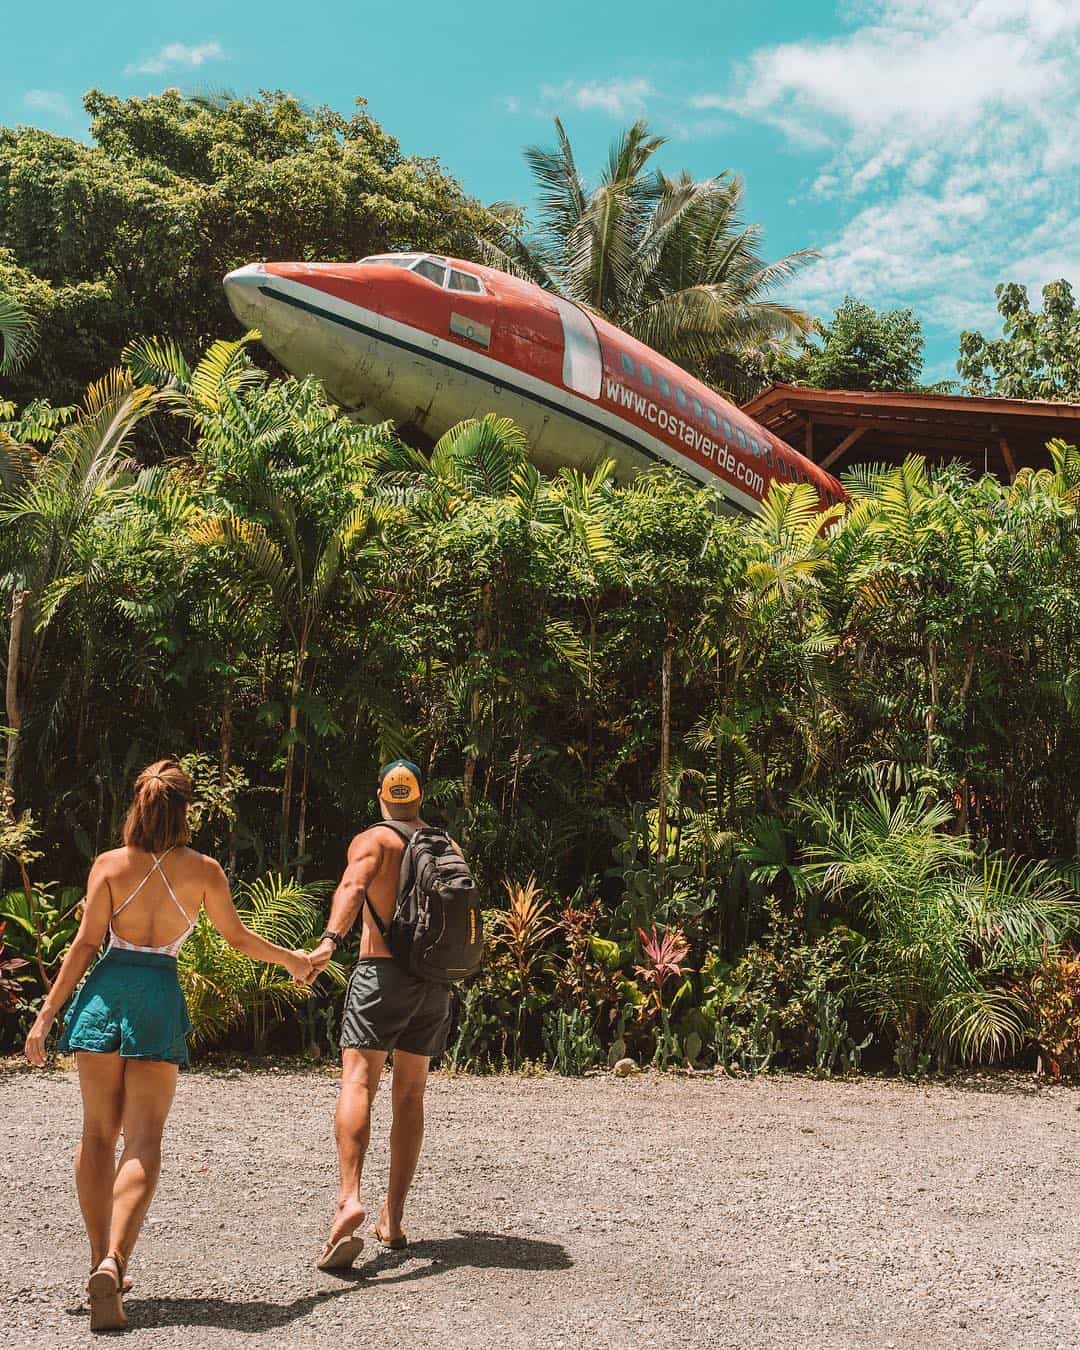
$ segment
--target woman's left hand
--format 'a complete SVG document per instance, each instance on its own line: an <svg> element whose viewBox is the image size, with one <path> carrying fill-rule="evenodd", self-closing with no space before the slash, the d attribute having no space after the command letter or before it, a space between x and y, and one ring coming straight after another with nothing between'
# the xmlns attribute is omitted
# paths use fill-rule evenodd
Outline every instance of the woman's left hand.
<svg viewBox="0 0 1080 1350"><path fill-rule="evenodd" d="M46 1061L45 1043L52 1025L53 1018L44 1014L39 1014L27 1036L24 1048L24 1055L32 1066L43 1067Z"/></svg>

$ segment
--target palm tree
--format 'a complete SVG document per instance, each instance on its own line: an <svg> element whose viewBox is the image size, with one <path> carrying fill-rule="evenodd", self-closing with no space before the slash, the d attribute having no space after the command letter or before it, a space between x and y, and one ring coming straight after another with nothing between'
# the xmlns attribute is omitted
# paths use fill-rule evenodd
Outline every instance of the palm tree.
<svg viewBox="0 0 1080 1350"><path fill-rule="evenodd" d="M37 346L36 325L27 311L9 295L0 292L0 375L14 374L30 357Z"/></svg>
<svg viewBox="0 0 1080 1350"><path fill-rule="evenodd" d="M319 382L311 379L267 383L265 374L252 366L245 348L258 334L250 333L237 342L216 341L193 370L169 340L141 340L130 345L123 358L141 377L164 387L163 397L196 428L195 459L206 476L206 504L188 523L188 538L218 566L221 592L238 623L257 605L269 625L280 624L288 640L288 662L280 839L281 867L289 863L300 720L313 664L312 649L329 607L343 590L362 598L360 562L388 516L384 506L367 495L372 463L389 433L386 427L354 424L324 400ZM306 788L301 789L298 852L302 859Z"/></svg>
<svg viewBox="0 0 1080 1350"><path fill-rule="evenodd" d="M461 585L448 559L472 554L469 585L476 588L473 650L459 676L448 684L464 711L469 730L462 781L462 799L466 808L473 806L475 773L493 742L501 704L518 727L518 765L522 757L523 711L529 700L528 684L500 666L491 653L505 654L497 637L512 608L497 589L507 570L496 564L516 536L530 540L536 562L551 567L564 567L567 545L595 561L609 555L611 546L595 503L612 466L603 464L590 479L566 470L553 480L545 480L528 460L525 434L509 419L490 415L460 422L442 435L429 456L398 443L387 444L381 463L380 494L396 506L407 506L429 536L426 547L402 550L414 559L399 579L411 596L430 595L449 584ZM538 656L581 676L589 659L571 625L540 614ZM515 768L511 801L516 803L518 774Z"/></svg>
<svg viewBox="0 0 1080 1350"><path fill-rule="evenodd" d="M557 148L530 147L525 153L539 189L538 228L527 238L501 228L482 249L492 263L522 275L605 317L698 376L741 398L759 387L752 369L765 352L776 351L811 329L811 317L767 296L790 278L816 254L806 249L768 264L761 256L762 228L742 221L744 182L728 172L699 181L684 172L672 178L650 163L665 142L638 119L613 146L598 185L589 187L581 175L561 121L556 118Z"/></svg>
<svg viewBox="0 0 1080 1350"><path fill-rule="evenodd" d="M856 975L857 987L870 1013L893 1032L898 1066L905 1071L917 1070L922 1055L969 1060L998 1058L1021 1047L1026 1023L1026 1004L1014 976L1035 971L1046 956L1053 957L1076 922L1077 902L1047 864L975 852L968 838L948 832L952 809L926 793L903 797L894 805L878 792L842 807L815 798L803 804L820 842L808 844L805 878L835 897L849 898L859 905L872 935Z"/></svg>
<svg viewBox="0 0 1080 1350"><path fill-rule="evenodd" d="M0 426L0 454L7 466L8 492L0 504L0 575L11 591L6 680L7 749L3 784L12 811L23 720L48 631L69 589L68 576L74 558L103 514L112 509L127 485L129 464L126 447L136 426L152 407L156 392L148 386L136 386L127 372L115 370L88 390L83 407L68 421L69 412L33 404L19 423L20 432L30 441L60 427L48 452L35 458L21 453L16 435Z"/></svg>

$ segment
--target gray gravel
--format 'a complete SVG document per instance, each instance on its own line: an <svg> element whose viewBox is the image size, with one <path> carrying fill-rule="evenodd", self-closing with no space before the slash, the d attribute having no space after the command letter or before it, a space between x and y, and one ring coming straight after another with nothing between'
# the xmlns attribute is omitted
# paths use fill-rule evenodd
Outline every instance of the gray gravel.
<svg viewBox="0 0 1080 1350"><path fill-rule="evenodd" d="M407 1222L415 1245L404 1255L372 1254L349 1280L318 1274L311 1263L328 1222L334 1187L331 1117L337 1082L331 1074L281 1071L223 1077L200 1071L183 1077L167 1137L165 1172L134 1262L126 1346L374 1345L381 1347L808 1347L1073 1347L1080 1344L1080 1237L1078 1233L1080 1093L1001 1078L920 1086L881 1080L615 1078L433 1078L429 1094L428 1137ZM83 1297L86 1255L69 1169L80 1113L74 1072L0 1072L4 1219L0 1248L0 1323L7 1346L56 1347L91 1343ZM368 1167L370 1211L385 1175L389 1093L383 1090Z"/></svg>

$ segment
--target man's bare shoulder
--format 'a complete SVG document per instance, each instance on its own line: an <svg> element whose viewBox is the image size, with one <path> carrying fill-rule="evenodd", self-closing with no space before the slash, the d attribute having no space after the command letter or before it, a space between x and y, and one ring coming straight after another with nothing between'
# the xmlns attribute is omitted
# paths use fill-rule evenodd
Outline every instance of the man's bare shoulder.
<svg viewBox="0 0 1080 1350"><path fill-rule="evenodd" d="M377 823L356 834L350 843L347 855L350 861L382 854L387 844L392 845L397 836L395 832Z"/></svg>

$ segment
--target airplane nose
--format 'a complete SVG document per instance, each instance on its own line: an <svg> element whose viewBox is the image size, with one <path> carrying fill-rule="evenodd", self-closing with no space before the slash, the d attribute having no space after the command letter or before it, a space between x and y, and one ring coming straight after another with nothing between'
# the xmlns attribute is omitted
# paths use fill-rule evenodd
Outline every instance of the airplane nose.
<svg viewBox="0 0 1080 1350"><path fill-rule="evenodd" d="M231 283L241 283L265 276L266 271L265 264L260 261L242 266L228 273L224 279L226 287Z"/></svg>
<svg viewBox="0 0 1080 1350"><path fill-rule="evenodd" d="M224 277L224 286L227 300L238 320L248 328L258 328L260 314L263 308L263 298L259 289L265 278L265 265L261 263L251 263L233 270Z"/></svg>

